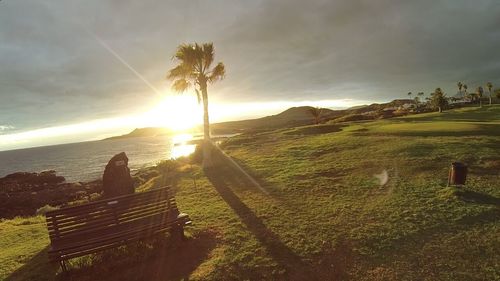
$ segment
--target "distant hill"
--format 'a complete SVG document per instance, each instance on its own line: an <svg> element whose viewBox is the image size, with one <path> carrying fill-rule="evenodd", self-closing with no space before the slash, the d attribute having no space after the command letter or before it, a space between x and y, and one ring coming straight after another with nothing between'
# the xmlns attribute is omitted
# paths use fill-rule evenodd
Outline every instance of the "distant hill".
<svg viewBox="0 0 500 281"><path fill-rule="evenodd" d="M347 110L351 110L358 109L368 106L369 105L359 105L355 106L347 108Z"/></svg>
<svg viewBox="0 0 500 281"><path fill-rule="evenodd" d="M137 128L135 129L131 132L127 134L123 135L106 138L106 140L119 139L125 138L140 137L144 137L159 136L173 134L174 132L164 128L148 127L150 128Z"/></svg>
<svg viewBox="0 0 500 281"><path fill-rule="evenodd" d="M242 120L238 121L233 121L218 123L211 125L215 133L223 133L231 131L248 131L261 130L308 125L312 123L313 119L309 111L313 107L307 106L302 106L300 107L292 107L278 114L255 119ZM336 111L324 108L322 108L322 116L330 116L335 115Z"/></svg>
<svg viewBox="0 0 500 281"><path fill-rule="evenodd" d="M295 127L313 124L314 120L310 113L311 106L299 106L290 108L278 114L254 119L224 122L211 124L211 129L214 134L228 134L244 132L260 131L273 129ZM322 109L322 117L324 121L335 120L341 122L345 121L362 120L392 117L385 115L375 113L381 111L385 108L401 106L406 103L413 103L414 101L410 99L399 99L386 103L357 106L342 110L333 110L325 108ZM117 139L135 137L141 137L165 135L173 134L175 133L164 128L137 128L128 134L109 138L110 139ZM368 118L358 118L357 116L362 114L376 112ZM202 128L196 128L190 133L198 133L202 132Z"/></svg>

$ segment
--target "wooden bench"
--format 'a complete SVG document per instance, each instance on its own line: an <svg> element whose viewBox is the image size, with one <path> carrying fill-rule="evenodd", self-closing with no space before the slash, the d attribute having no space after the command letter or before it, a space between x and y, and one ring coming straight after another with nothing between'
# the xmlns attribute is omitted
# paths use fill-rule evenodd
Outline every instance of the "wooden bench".
<svg viewBox="0 0 500 281"><path fill-rule="evenodd" d="M183 236L183 226L191 223L187 214L179 213L175 200L168 187L144 192L91 202L86 204L54 210L46 213L46 220L51 243L51 247L48 253L50 262L60 262L62 269L66 271L65 260L94 253L126 244L133 241L141 240L166 231L170 231L174 234Z"/></svg>

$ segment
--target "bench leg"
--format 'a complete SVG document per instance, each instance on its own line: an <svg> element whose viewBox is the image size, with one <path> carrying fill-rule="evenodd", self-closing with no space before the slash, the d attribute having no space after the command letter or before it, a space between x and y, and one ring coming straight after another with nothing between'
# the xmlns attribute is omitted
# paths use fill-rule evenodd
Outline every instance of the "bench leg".
<svg viewBox="0 0 500 281"><path fill-rule="evenodd" d="M170 232L171 236L174 240L179 240L183 241L186 240L184 233L183 225L177 225L173 226Z"/></svg>
<svg viewBox="0 0 500 281"><path fill-rule="evenodd" d="M66 260L61 260L60 263L61 268L63 273L66 273L67 271L67 267L65 261Z"/></svg>

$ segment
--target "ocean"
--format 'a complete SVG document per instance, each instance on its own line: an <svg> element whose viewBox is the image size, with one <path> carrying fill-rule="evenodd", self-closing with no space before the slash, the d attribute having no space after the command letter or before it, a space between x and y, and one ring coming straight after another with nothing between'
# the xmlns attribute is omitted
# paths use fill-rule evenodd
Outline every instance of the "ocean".
<svg viewBox="0 0 500 281"><path fill-rule="evenodd" d="M106 164L116 153L125 152L129 159L129 168L133 171L145 167L154 165L160 161L191 154L196 146L187 142L193 138L189 135L182 135L174 137L168 136L144 137L95 141L48 146L6 151L0 152L0 178L15 172L38 172L46 170L55 170L57 174L65 177L67 182L88 181L101 178Z"/></svg>

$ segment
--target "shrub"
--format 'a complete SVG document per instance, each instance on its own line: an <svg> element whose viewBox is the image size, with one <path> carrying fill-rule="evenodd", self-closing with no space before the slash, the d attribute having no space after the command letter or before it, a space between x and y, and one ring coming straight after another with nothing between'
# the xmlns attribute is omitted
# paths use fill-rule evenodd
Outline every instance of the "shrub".
<svg viewBox="0 0 500 281"><path fill-rule="evenodd" d="M45 215L47 212L59 209L59 207L54 207L47 204L47 205L44 206L37 209L36 211L36 215Z"/></svg>
<svg viewBox="0 0 500 281"><path fill-rule="evenodd" d="M179 172L180 164L178 161L174 160L166 160L158 163L156 167L161 177L161 180L160 184L163 185L170 186L174 186L177 184L179 177Z"/></svg>
<svg viewBox="0 0 500 281"><path fill-rule="evenodd" d="M203 160L203 151L202 146L201 144L197 144L194 153L191 154L190 157L192 163L195 164L201 164Z"/></svg>

